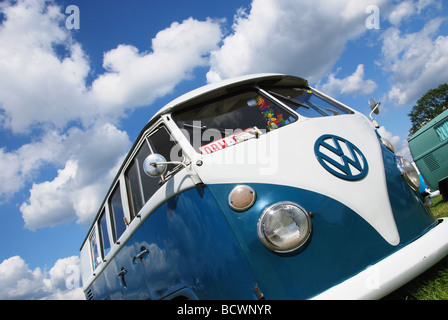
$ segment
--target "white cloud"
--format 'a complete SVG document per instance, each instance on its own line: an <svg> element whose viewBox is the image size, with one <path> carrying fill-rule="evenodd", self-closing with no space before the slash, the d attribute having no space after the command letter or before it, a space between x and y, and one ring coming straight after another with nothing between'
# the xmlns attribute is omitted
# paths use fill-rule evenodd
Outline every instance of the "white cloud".
<svg viewBox="0 0 448 320"><path fill-rule="evenodd" d="M140 53L133 45L120 45L116 48L105 53L103 66L108 71L96 79L92 85L92 93L99 106L106 109L122 111L128 107L147 105L152 103L157 98L163 96L172 91L179 82L190 77L194 68L206 65L207 61L206 56L210 50L215 49L221 38L221 30L219 22L211 20L200 21L190 18L181 23L175 22L168 28L159 32L152 41L152 51Z"/></svg>
<svg viewBox="0 0 448 320"><path fill-rule="evenodd" d="M26 227L33 230L47 226L54 226L62 222L71 220L75 218L82 223L89 222L96 212L123 158L130 146L130 142L126 133L109 124L104 124L84 131L78 128L71 129L61 142L65 149L60 152L66 159L64 168L60 170L54 180L33 184L28 201L22 204L20 208Z"/></svg>
<svg viewBox="0 0 448 320"><path fill-rule="evenodd" d="M50 163L59 164L60 157L62 146L62 137L53 131L46 134L40 141L36 141L23 145L19 149L12 151L7 151L6 148L0 148L0 166L3 170L0 170L0 179L2 183L0 186L0 196L7 197L22 189L27 181L37 176L40 167L45 163Z"/></svg>
<svg viewBox="0 0 448 320"><path fill-rule="evenodd" d="M235 17L232 33L224 39L221 47L211 53L211 67L207 76L209 82L244 74L260 72L279 72L298 75L306 78L311 82L317 81L324 75L329 72L343 51L347 42L359 36L366 31L365 21L368 17L365 12L367 6L374 4L379 5L385 1L358 0L314 1L296 0L292 1L278 0L253 0L250 12L241 9Z"/></svg>
<svg viewBox="0 0 448 320"><path fill-rule="evenodd" d="M388 18L390 22L394 25L399 25L403 19L409 18L411 15L415 14L416 8L416 7L413 0L408 0L410 1L404 1L398 4L390 13Z"/></svg>
<svg viewBox="0 0 448 320"><path fill-rule="evenodd" d="M322 91L329 95L337 95L341 94L356 95L367 95L373 92L377 88L377 84L372 80L368 79L364 81L364 65L360 63L354 73L344 78L340 79L336 78L336 74L334 73L330 74L327 81L323 84L318 86Z"/></svg>
<svg viewBox="0 0 448 320"><path fill-rule="evenodd" d="M68 185L72 184L78 170L77 163L72 161L69 161L63 170L58 170L58 176L51 182L47 181L40 184L33 184L31 191L31 195L29 200L29 204L22 204L20 209L22 212L26 227L34 229L47 225L54 225L65 221L68 217L64 214L60 214L67 210L69 199L64 191Z"/></svg>
<svg viewBox="0 0 448 320"><path fill-rule="evenodd" d="M29 199L20 206L26 227L32 229L50 226L75 218L80 222L90 221L101 203L119 165L131 144L126 133L117 127L120 120L132 108L146 106L156 99L170 92L180 82L191 77L195 68L207 65L209 50L215 49L222 36L221 22L212 20L200 21L190 18L180 23L175 22L152 38L152 51L141 52L131 45L121 45L105 53L103 64L106 72L95 79L90 87L86 85L86 78L91 69L87 55L65 27L65 17L61 8L52 1L38 0L3 1L0 6L4 19L0 26L0 60L9 62L0 64L0 126L14 134L39 132L30 142L13 150L0 146L0 177L4 183L0 187L0 198L6 199L22 189L35 179L41 180L32 184ZM43 167L59 169L53 177L42 177L41 171Z"/></svg>
<svg viewBox="0 0 448 320"><path fill-rule="evenodd" d="M403 32L400 27L405 18L414 17L418 14L422 13L424 9L433 8L439 8L441 4L437 2L428 0L426 1L422 0L417 2L409 1L404 2L396 6L391 12L389 16L390 21L395 25L384 31L381 37L382 41L382 57L380 64L385 72L391 72L391 88L388 94L388 98L397 105L402 106L408 105L419 98L430 89L448 81L448 74L440 71L448 69L448 58L446 54L448 51L448 36L440 35L440 28L443 23L446 23L446 18L436 18L428 19L423 28L419 31L408 33Z"/></svg>
<svg viewBox="0 0 448 320"><path fill-rule="evenodd" d="M56 6L49 5L44 1L21 0L14 5L3 4L0 8L5 15L5 19L0 27L0 61L9 62L0 64L0 108L4 110L1 124L15 132L28 132L32 125L49 123L61 127L68 121L78 117L87 110L84 96L85 88L84 81L89 71L88 61L79 44L73 42L67 29L59 27L65 17ZM60 58L57 53L57 48L64 48L66 57Z"/></svg>
<svg viewBox="0 0 448 320"><path fill-rule="evenodd" d="M25 262L20 256L15 256L3 261L0 265L0 299L3 300L58 299L63 300L74 299L81 300L85 299L84 295L80 287L79 266L79 257L60 258L48 273L44 272L39 268L31 270Z"/></svg>
<svg viewBox="0 0 448 320"><path fill-rule="evenodd" d="M395 26L400 25L404 20L408 19L417 14L420 15L424 9L430 7L434 7L439 10L441 9L443 3L440 3L435 0L420 0L416 1L410 0L405 0L407 1L402 1L397 4L388 14L388 20Z"/></svg>
<svg viewBox="0 0 448 320"><path fill-rule="evenodd" d="M14 4L8 3L0 7L6 18L0 27L0 61L9 61L0 65L0 107L4 112L0 119L3 127L9 128L14 132L28 132L32 126L50 125L60 129L73 120L81 120L86 127L100 116L122 117L127 109L152 103L156 98L166 95L181 81L190 77L194 68L206 65L208 52L216 47L221 38L220 22L211 20L200 21L190 18L181 23L175 22L168 28L159 32L152 41L152 51L140 53L133 45L120 45L104 54L104 66L106 72L93 81L91 89L86 86L86 78L90 71L89 61L80 44L73 40L69 30L63 26L65 17L61 12L61 8L55 5L49 5L43 0L21 0Z"/></svg>
<svg viewBox="0 0 448 320"><path fill-rule="evenodd" d="M412 156L409 148L408 141L405 139L402 140L399 136L395 135L387 130L384 126L381 126L378 130L380 136L388 140L394 146L395 152L396 154L405 158L411 161L412 160Z"/></svg>

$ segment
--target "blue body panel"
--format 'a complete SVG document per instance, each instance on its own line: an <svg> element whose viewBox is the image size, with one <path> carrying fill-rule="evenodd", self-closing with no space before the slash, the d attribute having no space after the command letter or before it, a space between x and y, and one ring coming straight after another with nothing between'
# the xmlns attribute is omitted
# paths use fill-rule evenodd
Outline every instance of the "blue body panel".
<svg viewBox="0 0 448 320"><path fill-rule="evenodd" d="M426 209L419 194L411 190L396 167L394 155L383 147L383 154L390 200L400 237L399 246L392 246L371 226L355 212L339 202L324 195L293 187L269 184L248 184L257 191L257 200L252 208L244 212L235 212L227 206L227 196L236 184L221 184L209 185L188 190L170 199L152 213L127 242L88 290L93 290L95 299L161 299L186 288L191 291L193 296L202 299L255 299L254 288L256 284L267 299L307 299L347 279L416 239L435 223L435 219ZM298 251L287 255L276 254L266 249L259 240L257 234L257 223L260 215L266 207L278 201L291 201L296 202L312 213L312 234L307 244ZM122 269L126 270L125 276L117 276ZM148 252L135 259L145 248Z"/></svg>
<svg viewBox="0 0 448 320"><path fill-rule="evenodd" d="M417 237L428 228L435 223L436 219L428 210L425 206L424 200L419 192L414 192L406 183L396 165L396 160L394 155L383 146L383 157L386 174L387 186L392 207L395 219L401 240L399 245L405 245Z"/></svg>
<svg viewBox="0 0 448 320"><path fill-rule="evenodd" d="M278 185L248 184L257 191L258 200L250 210L242 213L236 213L223 204L222 209L241 245L261 290L267 299L307 299L347 279L416 239L430 228L437 221L426 209L419 194L413 191L402 178L396 165L394 155L384 148L383 154L390 200L400 237L400 244L396 246L389 245L370 225L351 209L336 201L323 195L296 188ZM256 227L260 213L268 206L279 201L294 201L312 213L313 232L307 246L294 254L282 255L268 251L257 238ZM235 185L214 185L208 187L216 197L217 203L226 203L226 197Z"/></svg>
<svg viewBox="0 0 448 320"><path fill-rule="evenodd" d="M189 288L198 299L255 299L254 287L255 283L240 248L209 191L204 187L198 187L184 192L170 199L152 213L127 242L88 290L92 290L95 299L161 299L184 288ZM140 252L143 246L150 252L136 259L133 258ZM122 267L127 271L124 277L118 276Z"/></svg>

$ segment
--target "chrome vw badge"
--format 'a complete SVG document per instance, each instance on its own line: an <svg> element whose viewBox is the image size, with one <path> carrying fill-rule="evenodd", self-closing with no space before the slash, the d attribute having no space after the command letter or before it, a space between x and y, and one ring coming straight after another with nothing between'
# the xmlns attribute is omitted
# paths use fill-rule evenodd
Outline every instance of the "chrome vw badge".
<svg viewBox="0 0 448 320"><path fill-rule="evenodd" d="M323 135L315 142L314 151L318 161L328 172L342 179L353 181L362 179L368 174L368 164L366 158L356 146L344 138L332 135Z"/></svg>

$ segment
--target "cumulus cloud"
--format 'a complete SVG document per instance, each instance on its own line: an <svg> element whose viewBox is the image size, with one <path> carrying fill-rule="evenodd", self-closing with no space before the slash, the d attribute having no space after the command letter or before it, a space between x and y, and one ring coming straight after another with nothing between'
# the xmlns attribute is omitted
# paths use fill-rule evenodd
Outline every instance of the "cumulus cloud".
<svg viewBox="0 0 448 320"><path fill-rule="evenodd" d="M105 53L103 65L107 72L97 78L92 85L92 93L95 99L101 107L111 110L122 110L127 107L147 105L152 103L157 98L165 95L173 90L175 86L183 80L189 78L194 68L207 64L207 55L209 51L215 49L222 36L220 22L209 19L205 21L200 21L190 18L181 23L173 22L170 27L159 32L152 41L152 51L140 53L138 49L131 45L120 45L116 48Z"/></svg>
<svg viewBox="0 0 448 320"><path fill-rule="evenodd" d="M78 128L72 128L60 143L67 148L59 153L66 158L65 167L59 170L54 180L40 183L34 183L30 191L30 196L27 202L23 203L20 208L26 227L33 230L47 226L54 226L58 224L75 218L82 223L88 222L98 209L105 194L116 173L117 168L121 163L124 155L130 146L129 138L125 132L119 130L111 124L104 124L84 131Z"/></svg>
<svg viewBox="0 0 448 320"><path fill-rule="evenodd" d="M442 18L433 18L428 20L420 31L409 33L404 32L397 26L393 26L384 31L381 37L382 41L382 57L380 64L385 71L391 73L391 88L388 93L388 98L394 103L399 106L406 106L419 98L430 89L448 81L448 75L440 70L448 69L448 58L446 54L448 51L448 36L439 35L439 31L442 24L446 23L446 19ZM394 9L389 18L391 22L397 25L405 18L416 14L431 5L438 7L438 3L431 1L419 1L415 3L408 0L405 4L398 5L395 11ZM408 9L405 15L402 7L406 6Z"/></svg>
<svg viewBox="0 0 448 320"><path fill-rule="evenodd" d="M381 126L378 130L379 134L384 138L388 140L394 146L395 152L396 154L401 156L411 161L412 160L412 156L410 152L408 141L406 139L402 139L398 136L388 131L387 130L384 126Z"/></svg>
<svg viewBox="0 0 448 320"><path fill-rule="evenodd" d="M402 21L407 19L417 14L420 15L425 8L433 6L440 10L441 4L434 0L417 0L419 1L408 0L399 2L394 8L393 6L392 10L388 13L388 20L395 26L400 25Z"/></svg>
<svg viewBox="0 0 448 320"><path fill-rule="evenodd" d="M0 124L14 132L29 132L30 126L38 124L51 124L61 127L68 121L75 118L87 110L85 98L85 78L89 71L88 61L80 45L72 40L68 31L60 26L64 18L58 6L50 5L43 1L22 0L13 5L8 2L2 4L0 9L6 18L0 26L0 61L9 61L0 65L0 107L3 111ZM65 52L64 57L60 57L57 52L58 48L63 48Z"/></svg>
<svg viewBox="0 0 448 320"><path fill-rule="evenodd" d="M316 81L329 72L345 48L347 42L359 36L366 31L365 22L367 17L365 13L366 7L373 4L381 5L384 1L359 0L313 1L295 0L291 1L279 0L253 0L250 12L244 9L240 9L237 14L230 34L224 39L221 47L211 53L211 67L207 77L209 82L249 73L264 72L280 72L302 76L312 82Z"/></svg>
<svg viewBox="0 0 448 320"><path fill-rule="evenodd" d="M221 21L210 20L200 21L190 18L181 22L175 22L152 38L151 50L141 52L132 45L122 44L104 54L103 66L106 72L96 77L90 87L85 81L91 70L89 59L81 45L74 40L64 24L66 16L55 2L42 0L3 1L0 5L0 11L3 15L0 26L0 61L9 61L0 65L0 127L15 134L33 134L31 141L14 150L4 147L0 147L0 177L4 183L0 187L0 199L6 199L22 189L32 181L41 180L32 184L29 198L20 207L26 227L33 230L75 219L79 222L90 221L96 212L116 172L131 144L126 132L118 129L119 121L133 108L147 106L156 99L172 91L177 84L191 77L194 68L206 66L209 51L216 48L222 36ZM54 169L55 177L42 180L41 169L49 166Z"/></svg>
<svg viewBox="0 0 448 320"><path fill-rule="evenodd" d="M24 260L19 256L15 256L3 261L0 265L0 298L2 300L17 300L40 299L81 300L85 299L81 287L79 269L79 258L75 256L58 260L49 272L42 271L40 268L30 269Z"/></svg>
<svg viewBox="0 0 448 320"><path fill-rule="evenodd" d="M131 107L148 105L156 99L168 93L179 83L190 76L194 68L205 65L207 52L215 48L221 39L220 22L211 20L200 21L190 18L181 23L175 22L168 28L159 32L152 41L152 51L140 53L134 46L123 44L105 53L103 65L106 71L95 80L90 89L86 84L86 78L90 71L89 59L79 43L72 39L70 31L63 26L66 17L61 12L61 8L55 5L48 5L46 1L19 0L14 6L9 2L0 6L5 19L0 27L0 61L9 61L0 65L0 107L3 111L0 118L2 126L18 133L29 132L32 126L48 124L62 129L70 121L81 120L84 125L89 125L100 116L120 117Z"/></svg>
<svg viewBox="0 0 448 320"><path fill-rule="evenodd" d="M372 80L369 79L365 80L364 77L364 65L360 63L354 73L346 77L341 79L337 78L335 73L330 74L327 81L319 86L320 89L327 94L332 95L346 94L351 95L367 95L373 92L377 88L377 84Z"/></svg>
<svg viewBox="0 0 448 320"><path fill-rule="evenodd" d="M36 141L23 145L15 151L7 151L5 147L0 148L0 166L3 170L0 170L0 180L3 182L0 186L0 195L4 197L10 196L24 187L26 181L36 177L38 174L38 169L45 163L63 164L59 162L62 147L61 143L63 138L54 131L46 134L40 141Z"/></svg>

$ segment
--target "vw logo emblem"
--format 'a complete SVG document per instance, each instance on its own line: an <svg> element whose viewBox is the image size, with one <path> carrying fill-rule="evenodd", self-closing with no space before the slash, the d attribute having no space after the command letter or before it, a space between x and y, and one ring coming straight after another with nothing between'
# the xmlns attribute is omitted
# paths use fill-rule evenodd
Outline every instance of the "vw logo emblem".
<svg viewBox="0 0 448 320"><path fill-rule="evenodd" d="M317 139L314 147L314 151L318 161L328 172L342 179L353 181L359 180L365 177L368 172L368 164L366 159L362 152L355 145L343 138L336 136L326 134Z"/></svg>

